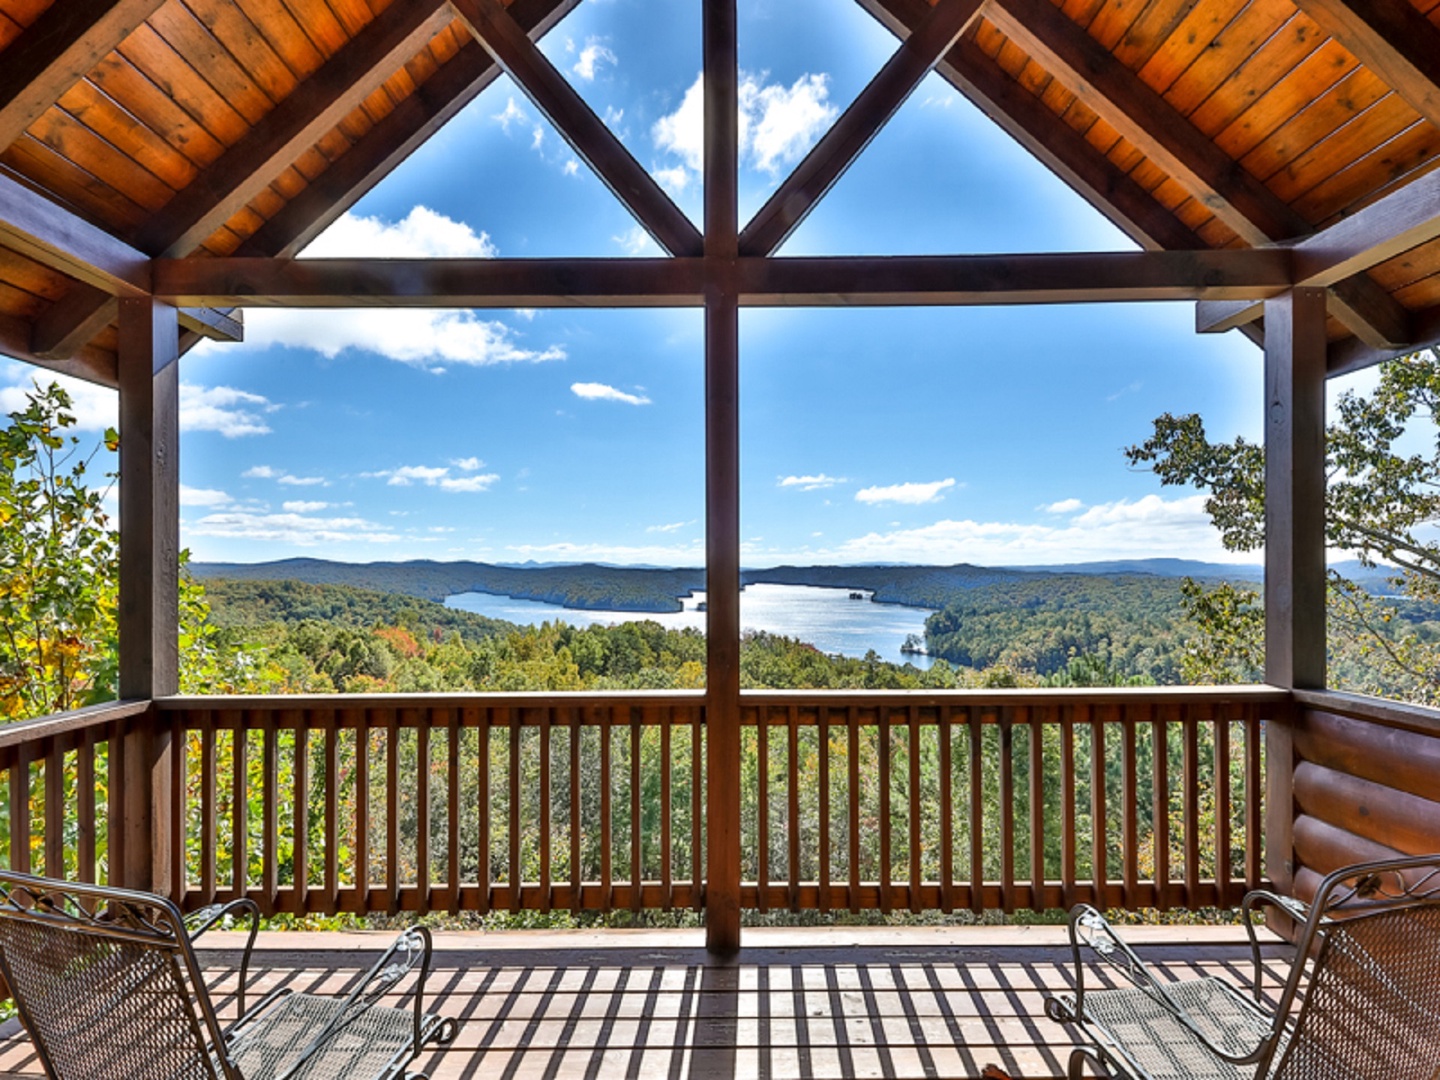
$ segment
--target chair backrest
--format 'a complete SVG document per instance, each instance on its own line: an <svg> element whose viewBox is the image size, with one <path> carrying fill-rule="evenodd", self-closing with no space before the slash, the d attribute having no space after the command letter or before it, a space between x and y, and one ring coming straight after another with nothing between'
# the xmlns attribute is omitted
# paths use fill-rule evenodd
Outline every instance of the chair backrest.
<svg viewBox="0 0 1440 1080"><path fill-rule="evenodd" d="M0 872L0 966L43 1065L55 1080L117 1080L143 1077L147 1080L224 1080L235 1075L212 1051L224 1045L178 910L169 901L142 893L57 882L9 872Z"/></svg>
<svg viewBox="0 0 1440 1080"><path fill-rule="evenodd" d="M1275 1077L1282 1080L1440 1080L1440 856L1355 867L1328 878L1316 895L1315 911L1299 944L1301 958L1310 952L1314 959L1289 1046Z"/></svg>

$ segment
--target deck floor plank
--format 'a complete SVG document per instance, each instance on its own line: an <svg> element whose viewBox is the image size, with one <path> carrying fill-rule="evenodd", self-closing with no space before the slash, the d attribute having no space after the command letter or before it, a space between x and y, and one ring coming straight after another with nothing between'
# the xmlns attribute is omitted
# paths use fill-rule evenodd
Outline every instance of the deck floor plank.
<svg viewBox="0 0 1440 1080"><path fill-rule="evenodd" d="M1069 986L1068 951L1054 926L894 930L748 930L746 950L732 963L711 960L697 931L439 933L427 995L434 1010L462 1020L453 1044L424 1053L417 1064L435 1080L488 1076L513 1080L718 1080L722 1078L876 1078L906 1080L978 1078L985 1065L995 1063L1017 1080L1060 1080L1073 1042L1073 1033L1043 1017L1044 994ZM388 934L262 934L251 981L252 1000L277 985L316 994L339 994L355 983ZM1235 927L1142 927L1130 936L1165 979L1217 974L1242 982L1249 974L1249 951ZM224 1020L234 1017L239 937L213 933L200 954L209 987ZM13 1021L0 1028L0 1080L43 1076L24 1032ZM1288 968L1288 947L1275 940L1266 946L1269 970L1281 975ZM1097 971L1098 986L1111 981Z"/></svg>

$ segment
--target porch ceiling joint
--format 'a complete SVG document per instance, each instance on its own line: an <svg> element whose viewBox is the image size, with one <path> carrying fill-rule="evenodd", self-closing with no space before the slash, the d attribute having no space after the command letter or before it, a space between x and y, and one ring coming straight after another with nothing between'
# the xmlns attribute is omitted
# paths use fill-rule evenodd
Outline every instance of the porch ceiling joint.
<svg viewBox="0 0 1440 1080"><path fill-rule="evenodd" d="M703 250L703 241L698 230L540 50L498 0L450 0L453 7L478 42L512 79L662 248L674 256L697 256Z"/></svg>

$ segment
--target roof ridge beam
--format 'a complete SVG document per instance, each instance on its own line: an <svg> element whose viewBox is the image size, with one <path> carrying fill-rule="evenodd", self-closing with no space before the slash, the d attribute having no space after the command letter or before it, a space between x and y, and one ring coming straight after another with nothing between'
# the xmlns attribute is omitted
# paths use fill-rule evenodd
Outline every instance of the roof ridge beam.
<svg viewBox="0 0 1440 1080"><path fill-rule="evenodd" d="M544 56L499 0L450 0L453 8L480 44L557 129L576 152L664 250L675 256L697 256L704 250L700 232L556 68Z"/></svg>
<svg viewBox="0 0 1440 1080"><path fill-rule="evenodd" d="M1408 0L1295 0L1298 7L1432 124L1440 128L1440 30Z"/></svg>
<svg viewBox="0 0 1440 1080"><path fill-rule="evenodd" d="M163 0L55 0L3 53L4 63L0 67L0 150L11 146L23 132L160 7Z"/></svg>
<svg viewBox="0 0 1440 1080"><path fill-rule="evenodd" d="M1312 225L1210 140L1163 98L1049 0L998 0L987 7L987 17L1011 39L1057 77L1071 91L1207 206L1252 247L1312 233ZM1360 277L1333 290L1334 312L1355 334L1373 345L1385 344L1408 332L1408 315L1402 307L1372 281Z"/></svg>
<svg viewBox="0 0 1440 1080"><path fill-rule="evenodd" d="M888 61L741 232L739 244L741 255L767 256L779 248L884 127L923 80L957 42L985 0L937 0Z"/></svg>
<svg viewBox="0 0 1440 1080"><path fill-rule="evenodd" d="M135 245L154 255L179 257L193 250L335 125L360 101L405 63L448 23L450 17L441 0L393 3L324 64L136 231ZM116 316L108 298L73 290L37 321L32 350L43 356L65 356L87 342Z"/></svg>

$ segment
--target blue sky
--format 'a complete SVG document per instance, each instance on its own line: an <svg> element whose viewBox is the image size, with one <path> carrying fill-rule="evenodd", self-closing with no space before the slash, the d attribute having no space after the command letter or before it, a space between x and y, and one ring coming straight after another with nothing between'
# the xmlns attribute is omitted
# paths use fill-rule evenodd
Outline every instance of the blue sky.
<svg viewBox="0 0 1440 1080"><path fill-rule="evenodd" d="M610 312L249 312L245 345L204 345L183 359L182 539L197 559L253 561L304 555L352 560L420 558L694 564L703 562L702 316L697 310ZM1195 336L1192 304L1046 308L748 311L742 314L742 523L746 563L895 561L1038 564L1145 555L1225 559L1195 497L1127 468L1121 448L1144 438L1161 411L1201 411L1215 434L1259 436L1261 356L1238 335ZM655 247L512 83L500 80L314 244L309 254L520 256L656 255ZM1127 250L1130 242L939 79L929 78L789 242L784 254ZM699 218L699 4L660 0L586 0L543 42L543 49L687 212ZM748 218L891 53L895 41L850 0L741 0L742 218ZM13 408L30 370L12 363L0 370L0 407ZM81 390L81 415L92 428L114 413L107 392Z"/></svg>

